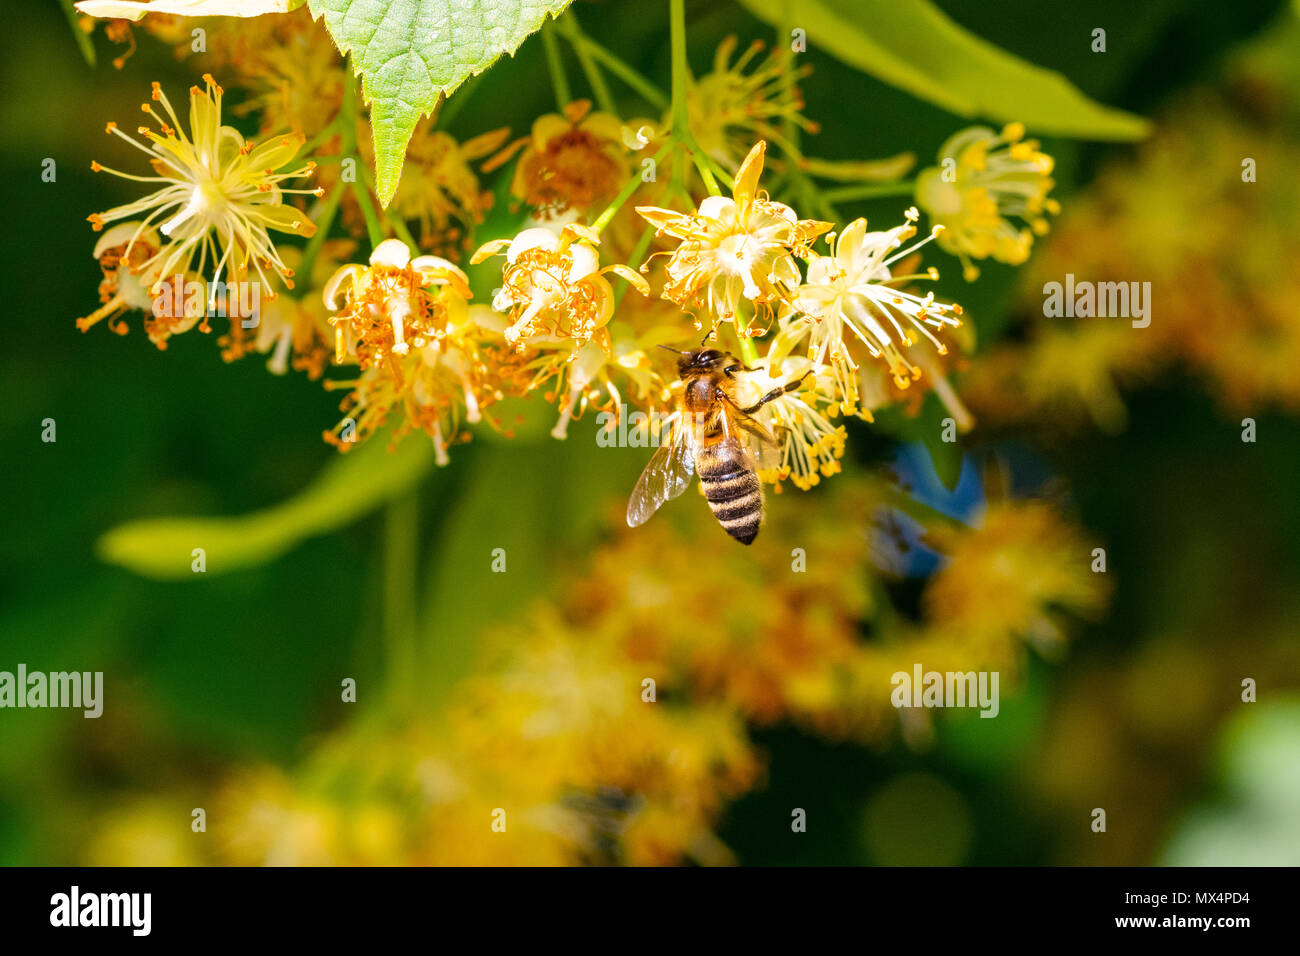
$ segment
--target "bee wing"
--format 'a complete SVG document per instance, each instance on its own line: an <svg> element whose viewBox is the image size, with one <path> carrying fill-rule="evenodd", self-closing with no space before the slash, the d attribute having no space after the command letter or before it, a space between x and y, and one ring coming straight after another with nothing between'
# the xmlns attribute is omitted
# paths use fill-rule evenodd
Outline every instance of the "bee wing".
<svg viewBox="0 0 1300 956"><path fill-rule="evenodd" d="M758 470L773 470L779 468L781 461L781 449L780 445L769 429L761 422L749 416L739 415L736 420L743 447L750 456Z"/></svg>
<svg viewBox="0 0 1300 956"><path fill-rule="evenodd" d="M671 441L659 447L642 473L630 497L627 512L627 522L630 527L637 527L645 523L664 502L680 496L689 486L694 473L694 465L688 429L679 428Z"/></svg>

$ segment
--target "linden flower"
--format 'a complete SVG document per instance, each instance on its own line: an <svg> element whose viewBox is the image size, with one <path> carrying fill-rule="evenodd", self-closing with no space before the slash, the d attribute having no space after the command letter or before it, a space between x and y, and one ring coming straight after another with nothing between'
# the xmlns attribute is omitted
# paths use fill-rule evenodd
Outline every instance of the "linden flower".
<svg viewBox="0 0 1300 956"><path fill-rule="evenodd" d="M449 321L448 334L420 349L419 366L415 371L411 395L413 402L407 404L406 411L408 425L423 429L433 441L438 465L447 465L446 446L453 440L468 440L468 434L459 434L460 421L475 425L483 419L482 407L496 397L487 390L487 369L472 335L474 327L467 309L458 311Z"/></svg>
<svg viewBox="0 0 1300 956"><path fill-rule="evenodd" d="M493 205L493 194L480 188L479 178L470 164L497 150L510 132L505 127L459 143L445 132L435 131L413 138L407 153L401 183L390 207L404 220L418 220L420 224L420 244L426 248L439 248L450 253L459 243L462 229L467 230L482 222L486 211Z"/></svg>
<svg viewBox="0 0 1300 956"><path fill-rule="evenodd" d="M737 172L733 197L711 196L704 199L695 213L685 214L662 208L637 206L636 211L656 228L658 234L666 233L682 240L666 265L667 280L662 295L690 312L701 308L714 317L714 323L733 321L742 298L756 305L787 301L801 279L793 254L804 254L809 242L832 227L830 223L799 219L792 208L770 200L757 189L763 166L766 144L762 140L753 147Z"/></svg>
<svg viewBox="0 0 1300 956"><path fill-rule="evenodd" d="M411 250L400 240L390 239L380 243L371 254L368 267L355 264L343 266L325 284L322 297L326 308L335 313L328 321L335 331L335 362L341 364L356 362L364 370L392 356L406 356L412 347L419 349L443 336L451 319L466 312L470 291L468 278L459 268L447 260L432 256L411 257Z"/></svg>
<svg viewBox="0 0 1300 956"><path fill-rule="evenodd" d="M333 353L333 336L324 304L318 296L307 296L302 298L280 297L260 304L255 314L254 333L249 335L241 316L232 315L229 332L219 340L225 361L234 361L254 352L269 355L266 366L273 375L285 375L290 367L298 371L305 371L311 380L320 379ZM331 241L316 262L310 279L313 285L320 285L332 274L337 258L353 244L347 241ZM285 262L296 268L301 259L301 250L288 248L284 253Z"/></svg>
<svg viewBox="0 0 1300 956"><path fill-rule="evenodd" d="M599 201L613 198L628 176L628 164L623 139L623 121L607 113L590 113L590 101L580 100L566 105L563 115L546 113L535 121L529 138L516 142L509 151L525 146L516 168L511 186L511 194L546 213L555 214L573 208L583 213Z"/></svg>
<svg viewBox="0 0 1300 956"><path fill-rule="evenodd" d="M314 22L308 11L304 9L287 15L260 17L250 20L220 20L218 37L209 37L209 48L220 45L219 59L228 61L252 95L243 110L255 105L261 117L260 128L264 132L288 128L311 132L324 130L338 114L343 102L346 85L352 82L323 23Z"/></svg>
<svg viewBox="0 0 1300 956"><path fill-rule="evenodd" d="M609 322L614 310L614 291L605 274L612 272L624 278L645 295L649 290L645 279L627 266L618 264L600 268L597 250L600 235L589 227L574 223L564 226L560 233L541 227L525 229L512 239L493 240L477 250L471 260L474 265L505 249L503 283L492 303L497 311L510 314L512 322L501 332L507 344L521 351L530 345L556 344L556 340L567 341L573 352L587 344Z"/></svg>
<svg viewBox="0 0 1300 956"><path fill-rule="evenodd" d="M207 321L207 309L202 295L187 295L187 288L201 280L192 272L160 279L153 270L145 271L144 266L163 244L156 230L135 222L119 224L106 230L94 247L94 255L99 260L103 276L100 286L101 307L86 317L77 319L77 328L84 333L100 321L107 320L108 328L122 336L129 330L120 316L132 309L142 310L144 332L160 350L165 350L171 336L186 332L197 326L205 333L210 331Z"/></svg>
<svg viewBox="0 0 1300 956"><path fill-rule="evenodd" d="M838 473L847 435L845 427L831 421L838 414L836 382L826 369L816 367L809 359L801 357L782 358L770 352L765 367L739 375L738 400L741 404L751 403L776 388L802 379L801 387L768 402L755 412L754 416L767 427L780 446L779 458L775 466L760 467L760 478L776 484L788 478L803 491L818 484L822 477Z"/></svg>
<svg viewBox="0 0 1300 956"><path fill-rule="evenodd" d="M559 417L551 432L552 437L566 439L570 422L581 418L589 407L610 415L605 427L610 430L615 429L625 409L624 388L636 403L645 407L652 396L665 388L665 381L650 358L656 344L682 340L680 330L658 327L637 334L627 322L613 322L608 328L608 341L591 341L574 351L562 340L531 340L529 353L521 360L500 362L494 369L495 380L514 383L513 393L525 395L551 382L555 383L545 394L546 401L558 403ZM497 313L475 307L471 311L482 328L499 334L504 326L504 318Z"/></svg>
<svg viewBox="0 0 1300 956"><path fill-rule="evenodd" d="M139 176L118 172L93 161L91 168L134 181L164 184L145 198L87 217L97 232L109 223L149 213L126 246L129 259L136 240L154 225L168 241L138 268L164 279L193 271L220 281L225 270L242 282L251 261L265 288L270 289L265 270L274 270L291 289L292 270L283 263L268 234L269 229L311 236L316 229L300 210L283 204L284 196L292 193L319 195L319 190L283 189L279 183L311 174L314 162L288 172L276 172L291 162L305 140L301 134L273 137L257 147L246 141L234 128L221 125L222 89L205 73L206 90L190 88L189 136L181 129L182 125L158 83L153 84L152 100L161 103L170 125L147 102L141 108L159 124L162 135L143 125L137 132L153 145L149 150L110 123L106 129L147 154L157 176Z"/></svg>
<svg viewBox="0 0 1300 956"><path fill-rule="evenodd" d="M921 378L918 386L899 387L883 364L871 363L863 366L858 380L860 415L869 421L874 420L871 413L885 407L893 407L910 418L920 414L927 396L931 394L936 396L949 417L953 418L959 435L968 432L975 426L975 418L957 393L948 377L949 368L961 360L961 352L968 352L973 346L974 336L967 334L964 342L959 342L960 350L944 356L928 351L916 352L916 364L920 368ZM964 325L957 333L970 328Z"/></svg>
<svg viewBox="0 0 1300 956"><path fill-rule="evenodd" d="M101 307L91 314L76 320L77 329L83 332L104 319L112 331L120 335L127 335L128 327L121 317L128 310L140 310L148 314L152 311L154 296L150 290L157 278L155 271L142 276L144 264L154 258L163 244L157 231L138 222L127 222L111 227L102 234L94 247L93 254L100 264L104 276L99 288Z"/></svg>
<svg viewBox="0 0 1300 956"><path fill-rule="evenodd" d="M921 369L907 361L903 350L916 344L919 333L927 338L942 356L948 349L930 330L960 326L961 306L937 303L932 293L923 297L895 288L894 284L923 276L892 276L889 266L934 238L939 230L907 249L898 248L916 234L917 211L913 208L906 212L907 223L884 232L868 232L865 218L851 222L834 241L832 255L812 255L809 262L807 280L794 297L792 308L804 317L791 323L781 334L789 341L808 335L810 356L816 365L831 365L837 380L846 383L855 380L858 366L849 353L846 331L864 345L872 357L884 360L900 389L921 376ZM856 404L847 385L841 391L847 412L853 413ZM938 278L933 269L925 277Z"/></svg>
<svg viewBox="0 0 1300 956"><path fill-rule="evenodd" d="M367 367L355 381L330 380L327 389L351 388L341 407L347 416L322 437L345 452L377 431L396 410L403 417L393 436L397 439L417 429L425 432L433 443L436 463L442 467L448 463L447 449L452 443L468 440L469 435L460 431L461 423L474 424L483 420L482 407L496 397L486 387L486 367L471 336L472 327L468 308L449 320L443 335L404 355Z"/></svg>
<svg viewBox="0 0 1300 956"><path fill-rule="evenodd" d="M493 350L493 379L515 395L526 395L546 385L545 401L558 403L560 415L551 433L557 440L566 438L570 421L581 418L589 407L606 414L604 427L616 430L630 403L647 410L657 401L667 401L667 383L676 379L676 360L658 346L679 343L694 336L693 328L678 308L661 299L639 295L623 297L618 307L618 316L602 329L592 341L574 350L572 341L554 336L535 336L527 340L525 353L503 347ZM502 338L509 318L484 306L473 306L470 312L481 329Z"/></svg>
<svg viewBox="0 0 1300 956"><path fill-rule="evenodd" d="M1024 140L1024 125L1013 122L997 133L986 127L972 127L956 133L945 142L939 152L940 166L922 170L917 181L915 200L944 231L938 244L963 262L963 277L972 282L980 272L970 260L990 257L1013 266L1023 263L1028 257L1034 236L1047 233L1048 223L1043 213L1059 213L1060 204L1046 196L1055 183L1050 177L1054 164L1052 157L1040 151L1037 140ZM1029 229L1012 223L1011 216L1029 224Z"/></svg>
<svg viewBox="0 0 1300 956"><path fill-rule="evenodd" d="M608 345L589 342L573 351L565 342L533 345L526 360L514 362L507 359L495 368L497 381L515 383L512 392L525 395L553 380L557 384L544 395L547 401L559 401L559 416L551 432L552 438L566 439L570 421L580 417L589 404L599 404L598 391L603 384L615 404L620 393L609 377L608 370L612 357ZM482 327L491 331L501 331L498 314L488 310L477 317Z"/></svg>
<svg viewBox="0 0 1300 956"><path fill-rule="evenodd" d="M688 89L687 98L690 130L702 150L730 171L738 168L750 144L757 140L778 140L781 136L780 124L789 119L807 132L817 132L817 125L801 115L803 103L794 82L811 72L811 65L793 69L784 58L771 53L748 73L744 72L764 47L762 41L754 41L733 65L730 61L738 43L734 35L724 39L717 48L712 71L694 81Z"/></svg>

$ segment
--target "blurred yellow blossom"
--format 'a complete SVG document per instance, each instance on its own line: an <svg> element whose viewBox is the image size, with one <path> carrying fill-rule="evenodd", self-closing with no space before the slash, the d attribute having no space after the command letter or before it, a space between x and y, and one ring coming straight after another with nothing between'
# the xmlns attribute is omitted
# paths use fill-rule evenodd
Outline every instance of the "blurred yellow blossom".
<svg viewBox="0 0 1300 956"><path fill-rule="evenodd" d="M1300 257L1296 210L1300 208L1300 186L1294 178L1276 177L1250 184L1213 172L1250 156L1263 168L1288 168L1300 160L1300 144L1281 129L1242 116L1222 94L1200 90L1172 108L1134 159L1112 163L1071 207L1032 266L1023 299L1024 341L999 345L973 365L962 387L977 412L993 421L1020 422L1048 415L1061 424L1090 420L1110 432L1120 429L1126 418L1120 389L1145 383L1170 365L1182 364L1228 412L1244 414L1265 405L1300 411L1300 324L1293 319L1300 302L1300 278L1275 264ZM1156 313L1147 328L1134 328L1127 318L1045 319L1042 286L1068 274L1094 281L1148 280L1158 292ZM1187 150L1195 149L1204 161L1187 165ZM1239 237L1248 232L1255 241L1243 246Z"/></svg>
<svg viewBox="0 0 1300 956"><path fill-rule="evenodd" d="M511 185L511 193L546 216L573 210L584 214L599 203L613 198L629 175L630 163L623 137L624 122L611 114L590 111L590 101L581 100L568 103L563 114L546 114L535 120L529 137L514 144L513 149L523 145Z"/></svg>
<svg viewBox="0 0 1300 956"><path fill-rule="evenodd" d="M973 529L938 526L929 530L929 541L950 559L928 583L923 601L932 626L971 642L1023 638L1047 653L1058 649L1064 637L1061 621L1065 613L1090 617L1105 608L1110 579L1092 571L1093 555L1084 539L1046 502L991 502L979 525Z"/></svg>
<svg viewBox="0 0 1300 956"><path fill-rule="evenodd" d="M413 137L408 149L401 182L390 208L404 219L418 221L420 247L448 256L461 253L474 226L480 223L493 201L492 193L482 188L472 163L483 159L498 149L509 134L509 128L502 128L459 142L445 132L422 126Z"/></svg>
<svg viewBox="0 0 1300 956"><path fill-rule="evenodd" d="M762 782L765 762L746 729L786 721L827 738L879 741L900 725L906 740L917 743L929 717L895 710L890 700L893 675L920 662L935 670L1016 669L1026 640L1060 639L1063 614L1092 614L1103 606L1106 594L1078 531L1046 502L1004 502L990 508L981 527L927 526L947 563L924 587L922 621L909 620L888 604L871 530L898 497L881 481L854 478L813 499L801 496L772 518L806 554L806 567L795 567L784 549L763 551L739 561L704 508L632 532L623 528L591 557L586 570L567 577L559 593L485 633L478 667L458 684L436 719L398 709L326 734L293 771L258 763L233 769L220 787L207 862L247 865L508 865L734 863L715 830L726 805ZM99 846L128 847L155 860L172 846L149 826L153 805L143 801L137 811L118 812ZM679 557L686 549L710 574L681 575Z"/></svg>
<svg viewBox="0 0 1300 956"><path fill-rule="evenodd" d="M1024 125L1012 122L998 132L986 127L972 127L956 133L939 148L939 166L922 170L916 185L916 202L944 231L939 237L939 245L962 261L966 279L973 280L980 272L971 260L990 258L1016 266L1027 260L1034 236L1044 234L1049 226L1044 214L1059 212L1059 204L1046 196L1055 183L1050 177L1054 164L1052 157L1042 152L1037 141L1024 139ZM1028 226L1018 226L1012 219L1024 221Z"/></svg>
<svg viewBox="0 0 1300 956"><path fill-rule="evenodd" d="M703 150L729 172L736 171L755 141L783 141L782 125L789 121L806 132L816 132L817 125L802 115L803 102L796 84L812 70L810 65L795 66L774 50L760 60L755 60L766 44L755 39L734 62L731 62L739 41L734 35L726 37L716 49L712 71L693 80L687 92L689 124L692 135Z"/></svg>

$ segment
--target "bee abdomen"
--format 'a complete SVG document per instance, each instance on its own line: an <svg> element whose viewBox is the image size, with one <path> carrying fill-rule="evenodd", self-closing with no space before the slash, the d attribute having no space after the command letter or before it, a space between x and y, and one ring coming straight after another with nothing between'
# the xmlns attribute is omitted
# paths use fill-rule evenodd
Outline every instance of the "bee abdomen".
<svg viewBox="0 0 1300 956"><path fill-rule="evenodd" d="M752 543L757 534L762 520L763 504L761 484L756 474L748 467L736 451L724 447L713 453L697 455L697 471L703 492L714 515L727 533L744 544Z"/></svg>

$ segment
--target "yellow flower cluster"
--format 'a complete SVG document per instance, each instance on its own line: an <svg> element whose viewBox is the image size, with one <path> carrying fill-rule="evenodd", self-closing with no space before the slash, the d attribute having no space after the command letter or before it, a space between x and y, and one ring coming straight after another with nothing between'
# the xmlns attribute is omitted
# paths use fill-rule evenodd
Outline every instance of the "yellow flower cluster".
<svg viewBox="0 0 1300 956"><path fill-rule="evenodd" d="M921 171L916 188L917 202L944 231L938 244L962 260L965 278L972 281L980 274L972 259L992 258L1016 266L1026 261L1035 235L1045 235L1049 227L1045 214L1059 212L1059 203L1046 195L1055 184L1050 177L1054 164L1052 157L1042 152L1037 141L1025 139L1024 125L1013 122L998 132L981 126L956 132L939 150L940 165ZM1029 224L1017 227L1014 218Z"/></svg>
<svg viewBox="0 0 1300 956"><path fill-rule="evenodd" d="M880 743L897 729L909 743L924 744L929 717L891 705L892 677L920 663L932 671L1002 669L1006 694L1025 656L1025 641L1047 650L1063 636L1060 614L1091 614L1105 603L1104 576L1090 573L1087 543L1051 506L1034 501L992 505L979 526L928 527L948 562L923 590L923 620L910 624L883 600L879 517L887 506L884 487L854 478L819 502L800 500L778 520L807 553L806 567L775 551L741 561L703 515L623 533L592 557L589 570L566 583L558 601L540 606L490 635L479 669L459 684L438 720L396 713L329 734L296 771L259 764L227 773L210 817L209 862L242 865L505 865L729 863L734 858L715 832L724 808L763 779L764 761L746 728L786 722L830 739ZM149 797L105 819L88 851L91 859L162 861L186 850L166 838L168 815L184 819L197 800L189 793ZM682 577L675 563L684 550L712 570L708 577Z"/></svg>
<svg viewBox="0 0 1300 956"><path fill-rule="evenodd" d="M753 415L778 439L779 459L760 473L765 481L807 489L839 471L849 433L842 421L895 403L914 413L924 392L935 390L964 430L973 423L945 376L963 309L916 288L939 274L916 266L919 248L934 239L962 256L1021 262L1046 210L1051 160L1013 124L998 135L978 127L955 135L942 151L943 170L923 173L916 194L935 224L919 241L915 207L893 228L872 231L861 217L843 225L805 217L761 188L769 138L780 147L782 180L870 164L808 163L788 134L817 128L804 117L796 83L805 71L754 44L737 59L734 37L721 44L712 71L685 84L685 106L657 121L621 118L579 99L535 121L529 135L507 145L507 128L458 142L429 118L415 130L400 188L387 211L378 210L365 180L371 137L359 134L355 85L318 24L301 12L248 26L219 24L208 59L237 75L249 93L241 107L259 115L261 140L250 143L222 120L222 89L211 79L191 92L188 131L155 83L159 133L142 127L155 176L116 175L158 185L151 195L89 217L96 229L109 227L94 251L102 272L100 309L78 321L83 331L101 320L125 333L124 313L141 310L147 335L158 345L192 328L208 333L214 312L231 320L219 343L227 361L260 352L277 375L293 368L344 392L342 421L323 435L343 452L385 427L428 435L439 461L478 424L509 432L489 409L503 399L540 395L556 406L555 438L593 407L621 422L629 408L670 419L682 394L673 352L696 347L701 332L742 359L735 396L749 405L775 393ZM514 205L496 235L476 236L494 199L479 177L500 168ZM372 250L365 260L324 239L336 223ZM215 286L257 277L263 293L253 304ZM319 222L326 233L299 249L276 249L273 230L311 238ZM214 287L198 300L168 289L196 283ZM343 173L355 150L362 159L361 180ZM292 190L286 181L310 174L322 185ZM293 161L309 140L319 163ZM1032 228L1015 232L1008 216L1026 218ZM295 290L295 269L310 270L304 287ZM482 266L500 255L500 278ZM271 281L296 294L280 302ZM820 207L815 190L795 194Z"/></svg>
<svg viewBox="0 0 1300 956"><path fill-rule="evenodd" d="M737 170L755 140L778 141L783 137L783 125L789 124L805 132L816 132L819 126L802 115L803 101L796 83L811 72L811 65L797 65L774 49L760 59L765 46L761 41L753 41L733 63L732 58L738 44L736 36L729 36L720 43L716 51L712 70L691 83L687 96L689 123L698 145L727 171Z"/></svg>
<svg viewBox="0 0 1300 956"><path fill-rule="evenodd" d="M772 201L758 188L767 144L758 142L739 167L732 197L709 196L689 215L655 207L637 207L637 212L659 231L680 241L668 255L662 297L709 319L713 336L726 324L740 342L765 333L755 326L765 314L769 325L780 324L761 366L740 375L742 395L758 397L785 383L800 381L801 387L765 404L757 415L781 441L781 466L764 477L777 481L786 478L805 489L838 471L847 432L832 420L843 413L871 419L871 411L861 403L864 358L884 364L901 390L922 376L921 365L907 356L923 337L941 356L949 349L934 332L960 326L961 307L938 302L932 293L921 296L903 287L914 280L938 278L935 269L922 274L895 274L894 267L941 231L907 248L904 244L916 235L917 210L907 210L905 224L884 232L869 232L865 218L853 221L837 236L827 235L830 255L815 253L811 242L834 228L832 223L800 219L791 207ZM807 261L805 277L798 260Z"/></svg>
<svg viewBox="0 0 1300 956"><path fill-rule="evenodd" d="M1114 432L1127 418L1120 390L1148 381L1173 364L1187 369L1226 412L1238 416L1269 406L1293 413L1300 411L1300 325L1293 319L1300 304L1300 281L1287 265L1300 255L1300 186L1288 176L1252 184L1242 180L1242 156L1251 157L1261 168L1285 169L1300 160L1300 144L1283 122L1246 119L1221 93L1200 89L1173 107L1134 159L1109 165L1060 223L1055 236L1027 277L1022 312L1029 320L1025 342L998 346L973 366L964 383L974 410L993 421L1022 422L1050 416L1057 425L1092 423ZM1147 327L1134 328L1128 318L1047 319L1043 317L1043 286L1068 274L1094 282L1143 280L1156 292L1154 314ZM1205 161L1186 165L1187 144L1192 143ZM1279 85L1277 96L1295 98L1288 86ZM1215 168L1235 170L1232 176L1215 175ZM1249 233L1256 241L1243 246L1240 236Z"/></svg>

